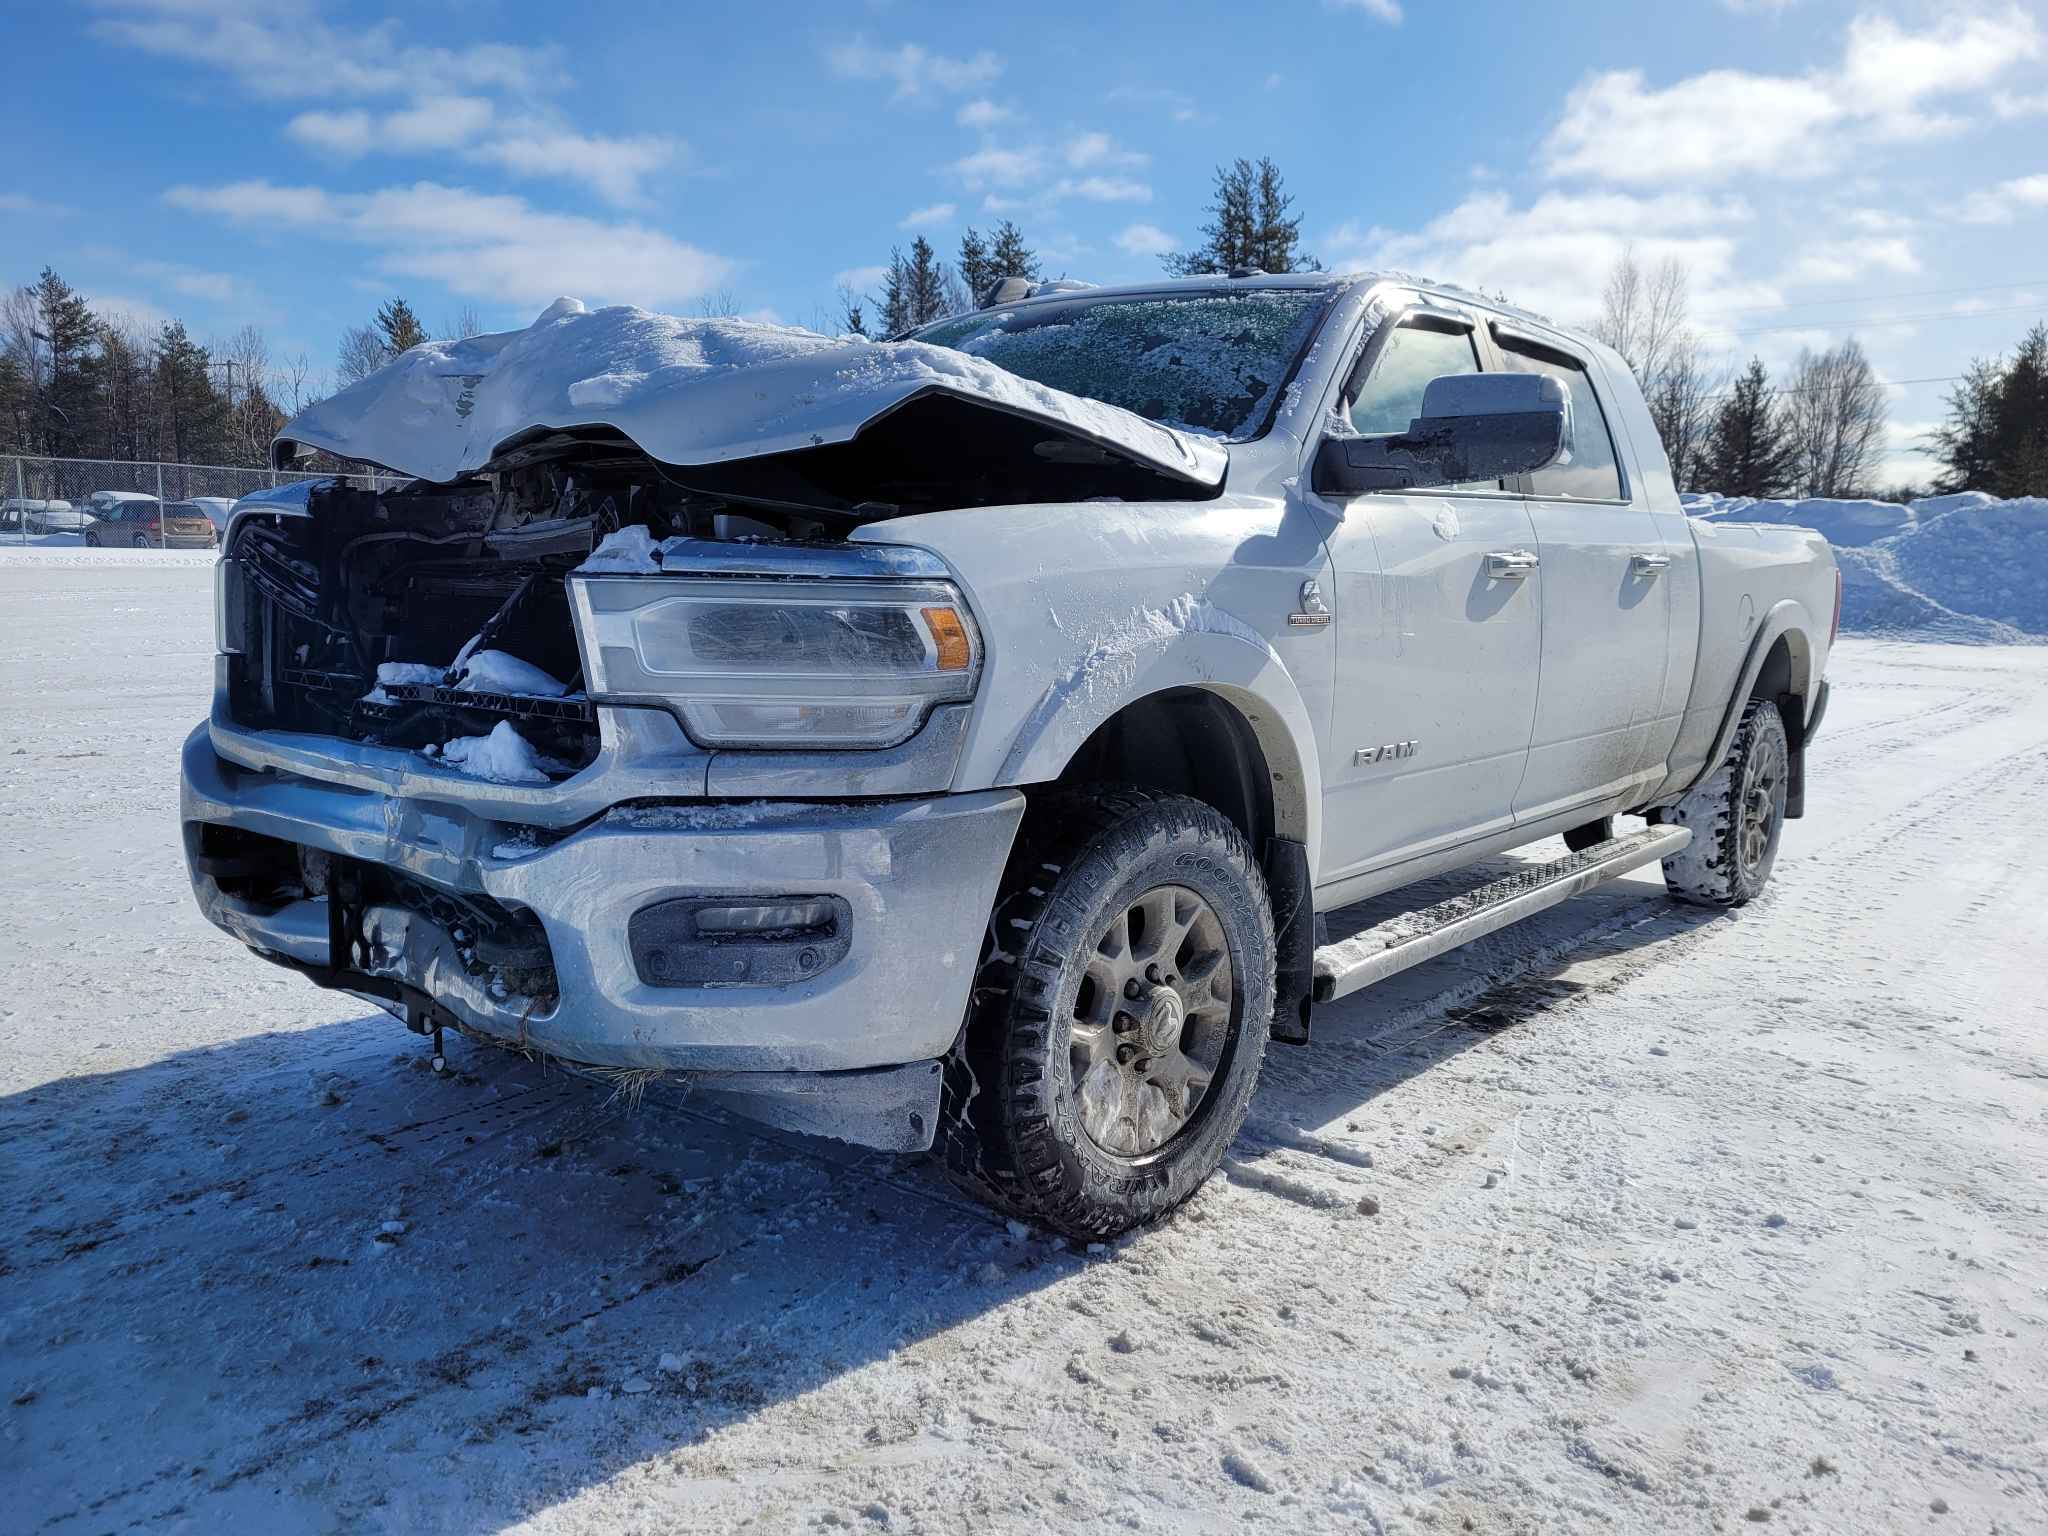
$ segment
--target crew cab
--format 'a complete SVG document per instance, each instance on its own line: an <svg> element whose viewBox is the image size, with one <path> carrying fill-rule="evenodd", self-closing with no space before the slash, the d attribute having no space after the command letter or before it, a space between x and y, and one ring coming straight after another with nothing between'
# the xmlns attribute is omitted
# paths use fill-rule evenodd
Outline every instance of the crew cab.
<svg viewBox="0 0 2048 1536"><path fill-rule="evenodd" d="M1250 275L1042 293L1012 279L982 308L885 342L559 301L525 331L424 344L285 426L276 467L317 451L414 478L397 491L306 481L238 503L219 564L215 707L184 747L182 820L195 894L209 918L267 958L385 1007L440 1045L444 1029L610 1074L672 1075L766 1120L897 1151L938 1147L954 1176L1014 1214L1075 1235L1105 1236L1173 1210L1218 1163L1243 1120L1269 1040L1306 1043L1315 1006L1629 870L1659 861L1677 898L1740 906L1767 880L1823 709L1840 589L1827 544L1810 531L1689 521L1639 389L1617 354L1580 334L1456 289L1400 276ZM1331 941L1325 913L1559 833L1569 855L1449 904Z"/></svg>

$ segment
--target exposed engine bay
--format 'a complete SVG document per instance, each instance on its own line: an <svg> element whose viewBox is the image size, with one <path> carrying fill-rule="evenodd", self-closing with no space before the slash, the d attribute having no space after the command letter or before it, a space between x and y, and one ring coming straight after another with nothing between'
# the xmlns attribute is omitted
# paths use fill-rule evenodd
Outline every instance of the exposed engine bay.
<svg viewBox="0 0 2048 1536"><path fill-rule="evenodd" d="M473 741L509 721L550 778L588 765L598 749L596 710L588 698L564 581L608 535L637 524L654 538L833 543L861 524L912 512L1037 500L1186 495L1188 488L1097 444L1049 434L1041 423L930 395L876 422L853 441L721 465L665 466L611 434L540 432L500 454L482 475L442 486L421 481L381 493L342 481L312 490L303 516L243 518L230 548L246 597L231 616L230 710L241 725L310 732L435 754L443 743Z"/></svg>

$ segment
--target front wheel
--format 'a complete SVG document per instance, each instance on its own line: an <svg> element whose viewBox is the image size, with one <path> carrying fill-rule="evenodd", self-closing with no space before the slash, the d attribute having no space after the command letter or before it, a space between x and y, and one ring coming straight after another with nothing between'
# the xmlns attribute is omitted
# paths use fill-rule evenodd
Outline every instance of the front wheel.
<svg viewBox="0 0 2048 1536"><path fill-rule="evenodd" d="M1084 1240L1110 1237L1171 1212L1217 1167L1247 1112L1273 1014L1275 935L1264 879L1245 839L1220 813L1200 801L1132 787L1105 786L1047 792L1028 811L1000 888L960 1044L948 1063L943 1142L949 1172L966 1187L1012 1214Z"/></svg>
<svg viewBox="0 0 2048 1536"><path fill-rule="evenodd" d="M133 539L133 547L140 549L146 549L152 547L150 538L145 534L137 533Z"/></svg>
<svg viewBox="0 0 2048 1536"><path fill-rule="evenodd" d="M1784 820L1790 768L1788 739L1780 712L1772 700L1755 699L1745 707L1726 758L1715 772L1674 806L1659 813L1658 821L1692 827L1694 838L1682 852L1662 862L1668 890L1675 898L1696 905L1738 908L1761 892L1774 864Z"/></svg>

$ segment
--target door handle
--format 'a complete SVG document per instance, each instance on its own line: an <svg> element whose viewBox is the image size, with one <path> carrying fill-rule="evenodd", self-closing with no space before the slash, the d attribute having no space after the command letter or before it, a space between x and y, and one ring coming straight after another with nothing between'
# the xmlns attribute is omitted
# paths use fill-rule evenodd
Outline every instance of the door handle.
<svg viewBox="0 0 2048 1536"><path fill-rule="evenodd" d="M1671 557L1664 554L1639 552L1632 555L1631 568L1634 575L1647 579L1653 579L1671 564Z"/></svg>
<svg viewBox="0 0 2048 1536"><path fill-rule="evenodd" d="M1539 556L1526 550L1490 552L1486 557L1486 569L1488 578L1502 580L1521 580L1535 572L1540 564Z"/></svg>

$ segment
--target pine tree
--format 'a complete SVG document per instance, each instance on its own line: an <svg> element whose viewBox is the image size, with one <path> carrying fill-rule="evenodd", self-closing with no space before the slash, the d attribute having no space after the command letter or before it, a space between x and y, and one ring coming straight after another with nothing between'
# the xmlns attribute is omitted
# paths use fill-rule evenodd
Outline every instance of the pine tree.
<svg viewBox="0 0 2048 1536"><path fill-rule="evenodd" d="M895 338L913 327L909 303L907 265L899 249L892 249L889 263L885 272L883 293L876 301L882 337Z"/></svg>
<svg viewBox="0 0 2048 1536"><path fill-rule="evenodd" d="M32 404L36 445L44 452L59 456L87 456L101 424L98 419L103 372L98 344L98 323L85 300L47 266L33 288L35 316L42 338L40 387Z"/></svg>
<svg viewBox="0 0 2048 1536"><path fill-rule="evenodd" d="M958 261L960 277L973 301L978 304L984 301L992 287L1006 274L998 270L986 243L978 231L970 226L965 231L961 239Z"/></svg>
<svg viewBox="0 0 2048 1536"><path fill-rule="evenodd" d="M376 320L389 356L394 357L430 338L415 313L402 297L394 297L378 310Z"/></svg>
<svg viewBox="0 0 2048 1536"><path fill-rule="evenodd" d="M1754 358L1717 415L1704 452L1704 463L1697 477L1704 488L1725 494L1765 498L1781 495L1793 486L1794 452L1782 422L1778 419L1764 364Z"/></svg>
<svg viewBox="0 0 2048 1536"><path fill-rule="evenodd" d="M1999 385L1995 440L1995 477L1991 489L2003 497L2048 495L2048 324L2036 324L2023 339L2010 365L2004 371Z"/></svg>
<svg viewBox="0 0 2048 1536"><path fill-rule="evenodd" d="M1041 264L1035 253L1025 242L1020 230L1011 220L1005 219L996 226L990 248L989 258L994 281L1014 275L1036 281L1041 277ZM981 292L976 292L977 303L985 295Z"/></svg>
<svg viewBox="0 0 2048 1536"><path fill-rule="evenodd" d="M213 384L208 351L191 340L181 321L165 323L156 341L156 379L161 406L157 456L170 462L210 464L226 463L229 446L227 402Z"/></svg>
<svg viewBox="0 0 2048 1536"><path fill-rule="evenodd" d="M1996 363L1982 359L1973 360L1963 377L1947 393L1948 418L1929 435L1937 456L1947 467L1948 473L1936 486L1943 495L1966 490L1988 490L1997 480L1996 438L2002 372Z"/></svg>
<svg viewBox="0 0 2048 1536"><path fill-rule="evenodd" d="M1167 254L1162 260L1169 273L1178 276L1220 274L1251 266L1256 228L1255 210L1257 173L1250 160L1240 157L1230 165L1216 167L1214 199L1209 206L1210 221L1201 227L1206 242L1197 250Z"/></svg>
<svg viewBox="0 0 2048 1536"><path fill-rule="evenodd" d="M1321 269L1315 259L1298 253L1300 215L1288 216L1294 199L1286 192L1279 172L1270 159L1262 157L1258 164L1251 237L1251 264L1269 273L1283 273Z"/></svg>

